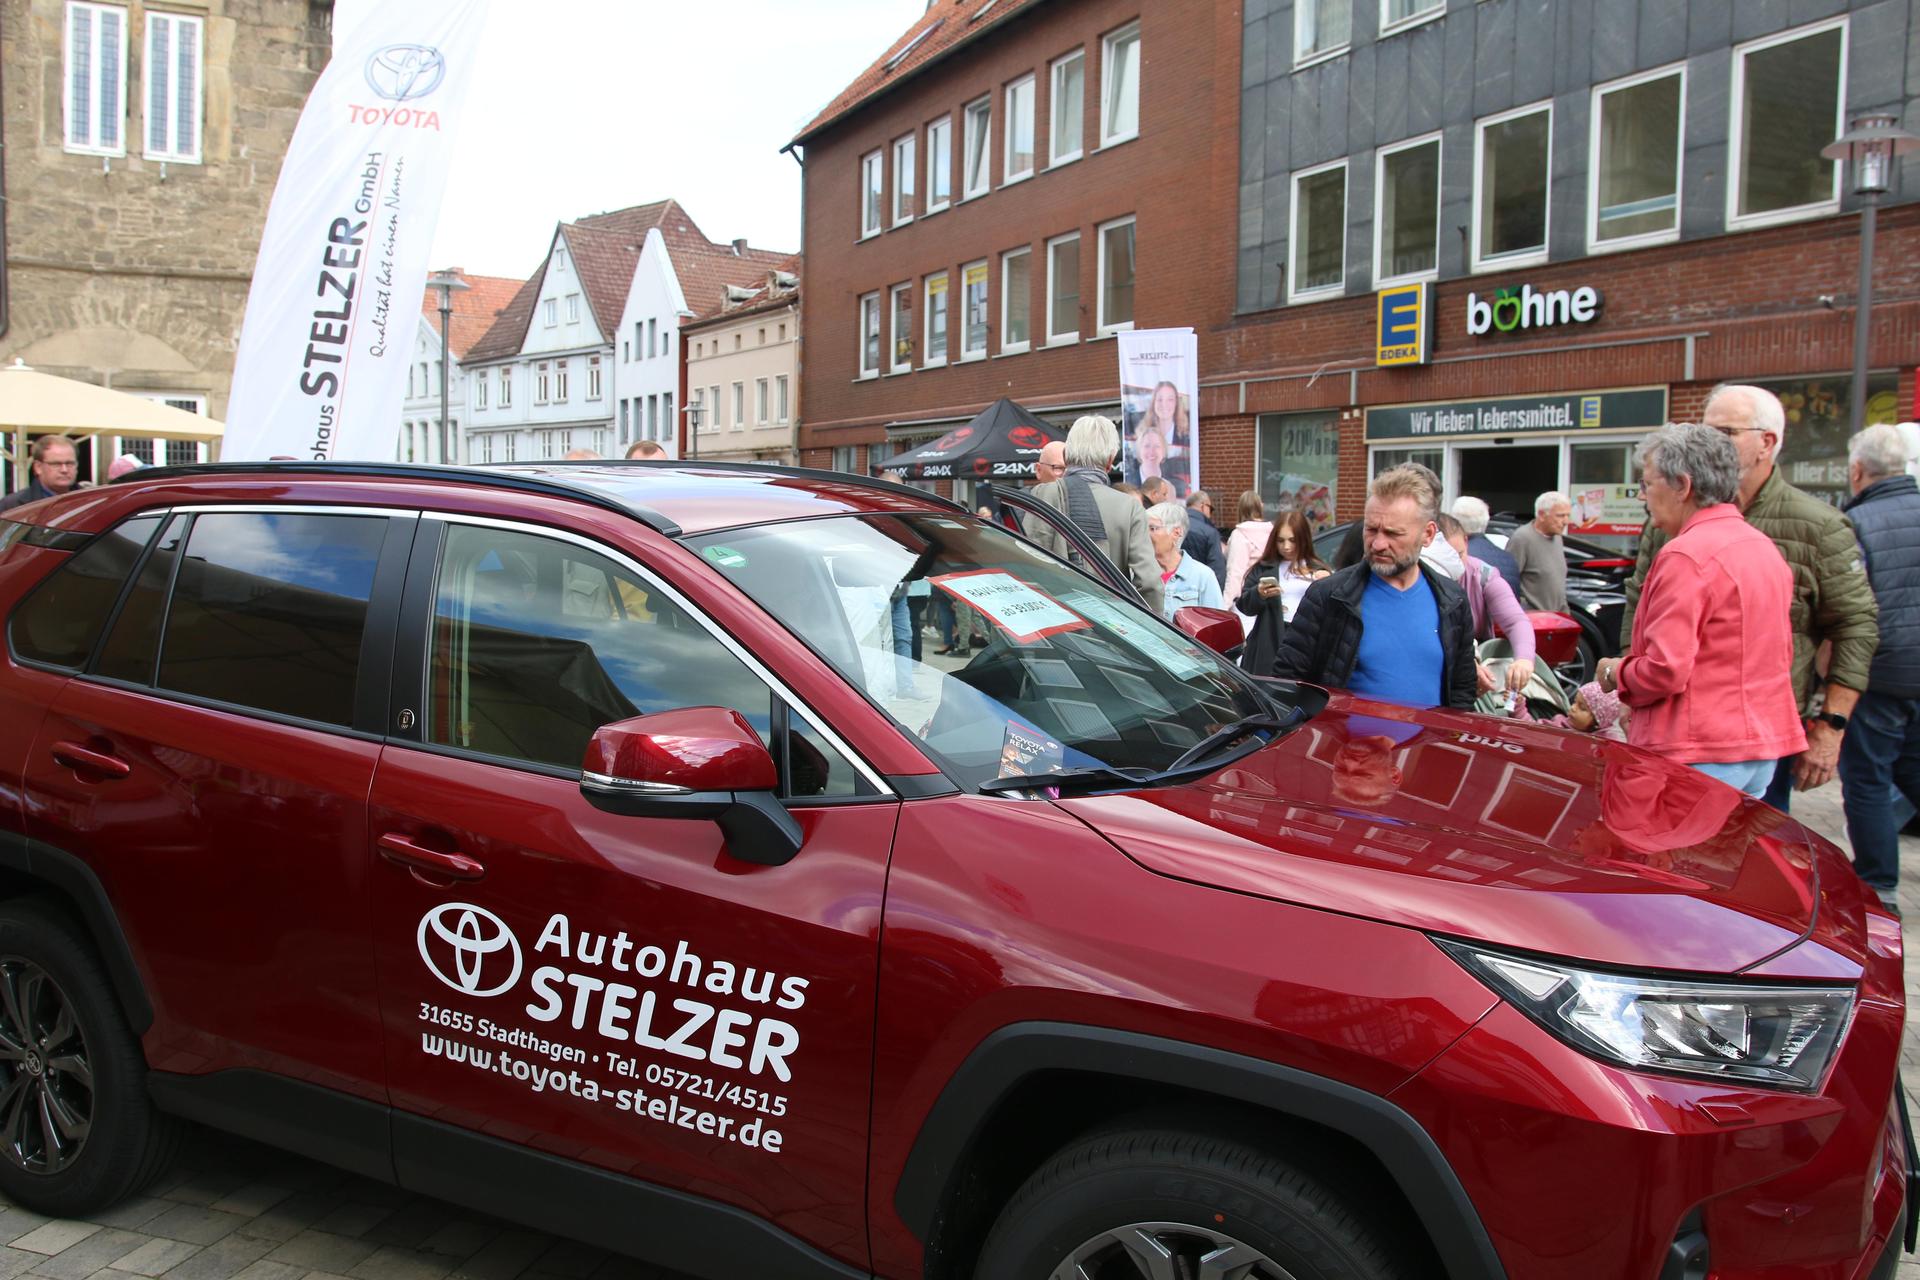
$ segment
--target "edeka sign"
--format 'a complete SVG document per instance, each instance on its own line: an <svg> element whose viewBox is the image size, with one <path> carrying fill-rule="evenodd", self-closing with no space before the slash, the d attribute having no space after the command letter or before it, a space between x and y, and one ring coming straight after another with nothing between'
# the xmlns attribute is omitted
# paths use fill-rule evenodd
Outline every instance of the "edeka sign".
<svg viewBox="0 0 1920 1280"><path fill-rule="evenodd" d="M1599 291L1591 286L1537 293L1530 284L1517 288L1501 288L1490 300L1470 292L1467 302L1467 331L1470 336L1482 336L1495 331L1503 333L1575 323L1590 323L1597 317L1602 301Z"/></svg>
<svg viewBox="0 0 1920 1280"><path fill-rule="evenodd" d="M1377 321L1376 366L1385 367L1426 364L1430 355L1430 336L1432 325L1432 283L1415 283L1384 288L1377 292Z"/></svg>
<svg viewBox="0 0 1920 1280"><path fill-rule="evenodd" d="M1365 437L1366 441L1555 433L1601 430L1647 430L1666 423L1668 397L1665 387L1542 395L1371 408L1366 410Z"/></svg>

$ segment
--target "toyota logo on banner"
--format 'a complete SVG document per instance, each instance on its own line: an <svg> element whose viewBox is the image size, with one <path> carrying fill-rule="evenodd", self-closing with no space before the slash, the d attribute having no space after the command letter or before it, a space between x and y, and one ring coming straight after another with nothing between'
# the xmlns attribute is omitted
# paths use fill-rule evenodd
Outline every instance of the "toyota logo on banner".
<svg viewBox="0 0 1920 1280"><path fill-rule="evenodd" d="M445 60L437 48L423 45L395 44L380 48L369 57L365 72L368 84L376 94L393 101L403 102L429 95L439 87L446 74Z"/></svg>
<svg viewBox="0 0 1920 1280"><path fill-rule="evenodd" d="M485 997L497 995L511 988L521 974L522 958L518 941L506 923L497 914L476 905L455 902L438 905L422 917L417 933L418 948L426 966L445 985L464 994Z"/></svg>

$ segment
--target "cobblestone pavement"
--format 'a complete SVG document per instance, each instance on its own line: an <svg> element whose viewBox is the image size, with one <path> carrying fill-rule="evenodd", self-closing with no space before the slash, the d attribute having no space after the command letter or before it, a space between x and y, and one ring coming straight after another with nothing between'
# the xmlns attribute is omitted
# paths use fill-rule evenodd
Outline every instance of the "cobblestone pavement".
<svg viewBox="0 0 1920 1280"><path fill-rule="evenodd" d="M235 1138L195 1130L176 1169L149 1193L85 1221L52 1221L0 1201L0 1280L37 1277L52 1280L333 1280L686 1280L686 1278L409 1193ZM1795 816L1845 847L1844 823L1837 784L1795 799ZM1903 881L1902 906L1910 929L1920 929L1920 838L1902 837L1903 860L1917 869ZM1920 1084L1920 1036L1910 1020L1902 1058L1913 1081ZM1920 932L1909 932L1908 998L1920 1004L1920 967L1911 959ZM1898 1280L1920 1280L1920 1254L1900 1265Z"/></svg>

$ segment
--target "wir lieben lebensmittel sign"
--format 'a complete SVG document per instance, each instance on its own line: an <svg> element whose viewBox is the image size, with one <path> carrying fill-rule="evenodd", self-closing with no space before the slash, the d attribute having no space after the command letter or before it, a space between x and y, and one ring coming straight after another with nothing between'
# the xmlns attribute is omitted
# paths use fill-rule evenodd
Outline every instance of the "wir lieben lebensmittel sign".
<svg viewBox="0 0 1920 1280"><path fill-rule="evenodd" d="M1600 430L1648 430L1667 421L1667 389L1660 387L1619 390L1536 395L1371 408L1366 411L1365 440L1370 441L1564 433Z"/></svg>

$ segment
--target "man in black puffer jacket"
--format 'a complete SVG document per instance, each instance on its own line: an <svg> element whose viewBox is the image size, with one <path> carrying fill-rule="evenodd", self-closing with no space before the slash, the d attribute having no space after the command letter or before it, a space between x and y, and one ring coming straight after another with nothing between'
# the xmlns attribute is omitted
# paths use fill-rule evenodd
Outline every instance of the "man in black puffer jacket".
<svg viewBox="0 0 1920 1280"><path fill-rule="evenodd" d="M1366 508L1366 560L1311 584L1286 631L1274 665L1273 675L1347 689L1368 698L1417 707L1444 706L1471 711L1477 691L1471 616L1466 596L1455 582L1422 570L1419 556L1436 531L1439 495L1422 470L1405 465L1384 471L1371 485Z"/></svg>
<svg viewBox="0 0 1920 1280"><path fill-rule="evenodd" d="M1838 768L1856 871L1889 905L1894 905L1899 876L1896 789L1910 805L1920 806L1920 488L1907 470L1908 450L1897 428L1878 424L1856 435L1850 443L1849 483L1854 495L1844 508L1858 535L1868 575L1879 609L1879 643L1872 659L1867 689L1853 708L1841 748Z"/></svg>

